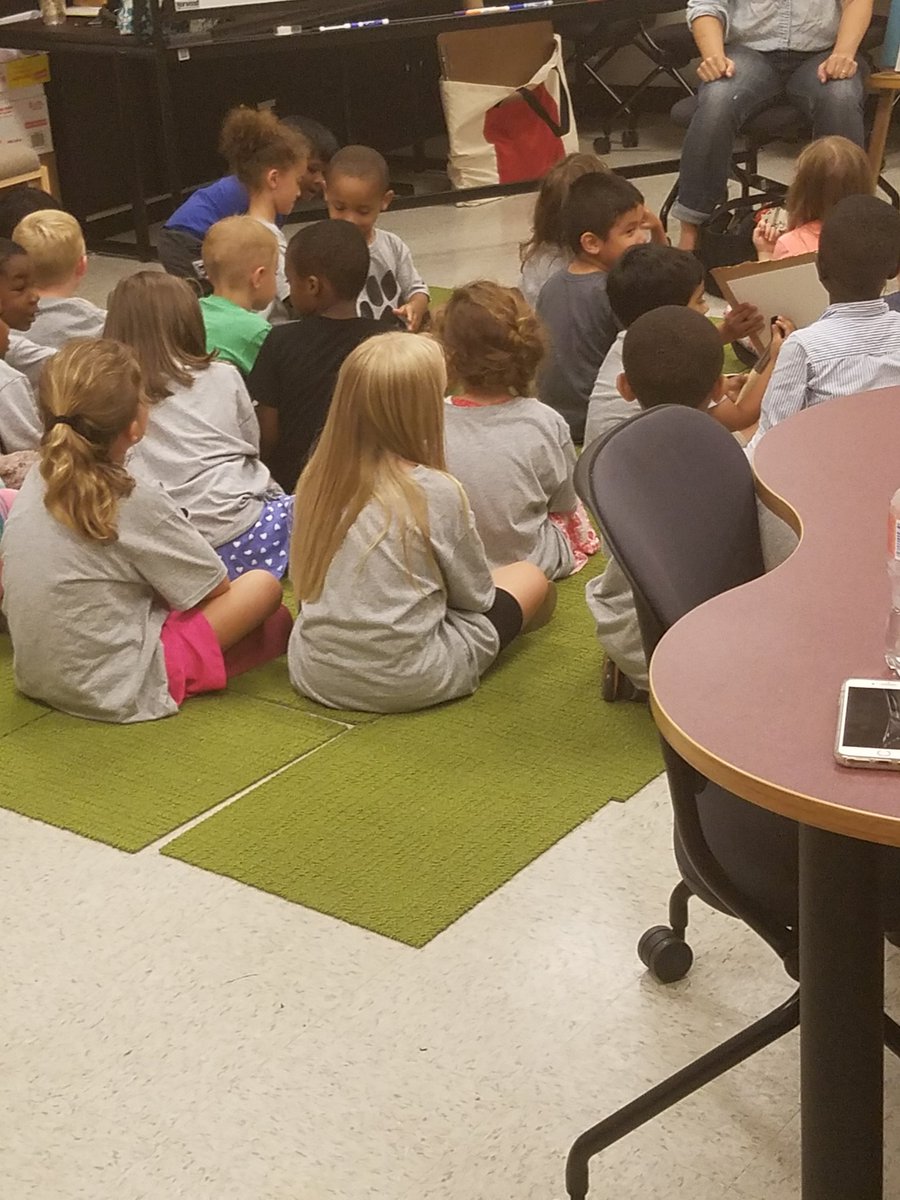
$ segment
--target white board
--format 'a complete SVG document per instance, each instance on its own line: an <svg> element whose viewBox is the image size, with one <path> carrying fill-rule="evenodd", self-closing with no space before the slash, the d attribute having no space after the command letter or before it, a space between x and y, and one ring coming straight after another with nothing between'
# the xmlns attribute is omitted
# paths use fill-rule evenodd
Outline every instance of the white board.
<svg viewBox="0 0 900 1200"><path fill-rule="evenodd" d="M725 298L732 304L749 303L758 308L766 319L765 326L759 337L759 349L764 349L770 341L772 316L786 316L799 328L810 325L820 317L829 303L828 294L818 278L815 252L774 262L741 264L733 267L717 268L712 272Z"/></svg>

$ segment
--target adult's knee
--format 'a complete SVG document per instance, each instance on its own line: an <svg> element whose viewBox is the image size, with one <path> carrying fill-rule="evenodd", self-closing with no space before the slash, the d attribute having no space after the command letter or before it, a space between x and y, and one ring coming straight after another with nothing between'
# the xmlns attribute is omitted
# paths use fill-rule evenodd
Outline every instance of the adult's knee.
<svg viewBox="0 0 900 1200"><path fill-rule="evenodd" d="M865 98L865 85L863 80L857 76L852 79L830 81L820 87L812 97L813 112L821 117L828 115L838 118L844 114L855 114L863 109Z"/></svg>

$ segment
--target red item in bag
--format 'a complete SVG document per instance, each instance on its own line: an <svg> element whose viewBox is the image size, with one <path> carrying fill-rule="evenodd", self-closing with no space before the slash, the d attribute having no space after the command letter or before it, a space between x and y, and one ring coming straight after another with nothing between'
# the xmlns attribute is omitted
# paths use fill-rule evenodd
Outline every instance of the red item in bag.
<svg viewBox="0 0 900 1200"><path fill-rule="evenodd" d="M513 183L542 177L554 164L564 157L565 150L561 136L550 125L560 126L560 115L557 103L543 83L529 91L533 102L528 102L519 94L489 109L485 115L483 133L485 140L495 147L499 183ZM534 110L540 108L546 116L540 115Z"/></svg>

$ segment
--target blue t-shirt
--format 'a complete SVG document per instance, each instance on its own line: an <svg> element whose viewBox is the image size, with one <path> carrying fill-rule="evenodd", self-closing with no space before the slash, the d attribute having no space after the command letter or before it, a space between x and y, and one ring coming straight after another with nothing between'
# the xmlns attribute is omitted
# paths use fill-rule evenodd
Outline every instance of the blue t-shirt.
<svg viewBox="0 0 900 1200"><path fill-rule="evenodd" d="M185 230L202 240L213 224L227 217L246 213L249 201L247 190L234 175L224 177L209 185L193 192L165 223L165 227Z"/></svg>
<svg viewBox="0 0 900 1200"><path fill-rule="evenodd" d="M900 291L891 294L891 295L884 297L886 303L889 309L893 311L900 312Z"/></svg>

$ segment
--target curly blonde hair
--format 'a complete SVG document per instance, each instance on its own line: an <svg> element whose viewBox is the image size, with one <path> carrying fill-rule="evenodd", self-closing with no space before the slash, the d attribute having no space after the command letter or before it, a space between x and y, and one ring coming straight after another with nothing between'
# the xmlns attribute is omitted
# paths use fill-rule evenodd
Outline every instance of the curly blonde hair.
<svg viewBox="0 0 900 1200"><path fill-rule="evenodd" d="M435 335L443 346L452 387L494 389L516 395L527 395L531 389L538 369L547 349L547 339L542 323L517 289L482 280L455 289L446 305L436 318Z"/></svg>

